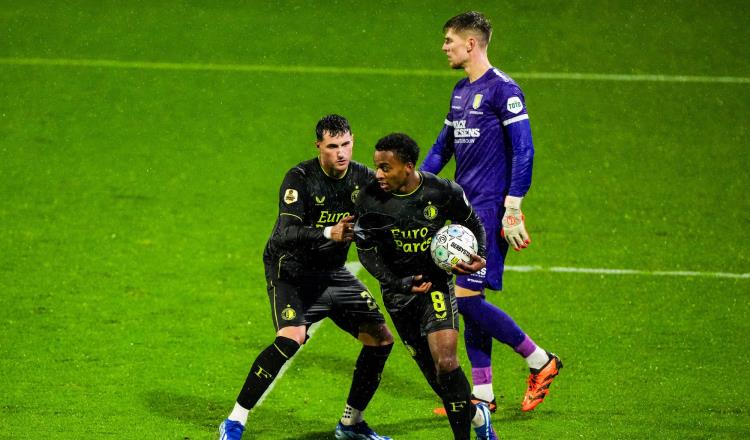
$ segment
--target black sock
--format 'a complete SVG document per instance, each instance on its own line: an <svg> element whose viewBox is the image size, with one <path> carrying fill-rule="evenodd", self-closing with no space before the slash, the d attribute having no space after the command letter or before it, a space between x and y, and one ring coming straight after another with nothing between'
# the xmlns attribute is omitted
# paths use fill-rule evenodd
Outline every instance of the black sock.
<svg viewBox="0 0 750 440"><path fill-rule="evenodd" d="M381 375L387 359L394 344L390 344L385 346L363 346L356 363L349 395L347 400L347 404L360 411L364 411L372 398L379 385L381 379Z"/></svg>
<svg viewBox="0 0 750 440"><path fill-rule="evenodd" d="M255 360L238 397L236 402L246 409L252 409L263 394L271 384L282 367L298 350L300 346L296 341L282 336L278 336L275 341L260 353Z"/></svg>
<svg viewBox="0 0 750 440"><path fill-rule="evenodd" d="M473 406L470 401L471 391L470 385L461 368L459 367L448 373L439 375L438 379L441 389L441 396L455 439L460 440L466 440L470 439L472 412Z"/></svg>

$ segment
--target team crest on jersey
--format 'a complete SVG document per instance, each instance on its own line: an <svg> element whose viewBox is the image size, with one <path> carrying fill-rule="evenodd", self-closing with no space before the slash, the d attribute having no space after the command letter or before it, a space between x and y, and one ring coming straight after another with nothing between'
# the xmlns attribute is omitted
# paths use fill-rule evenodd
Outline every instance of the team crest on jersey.
<svg viewBox="0 0 750 440"><path fill-rule="evenodd" d="M478 109L481 104L483 96L482 94L476 94L474 97L474 99L472 105L473 109Z"/></svg>
<svg viewBox="0 0 750 440"><path fill-rule="evenodd" d="M428 220L432 220L433 219L437 216L438 212L438 211L437 207L436 207L430 203L429 205L424 208L423 213L424 217Z"/></svg>
<svg viewBox="0 0 750 440"><path fill-rule="evenodd" d="M354 191L351 194L351 200L353 203L357 201L356 200L360 192L359 187L360 186L356 186Z"/></svg>
<svg viewBox="0 0 750 440"><path fill-rule="evenodd" d="M520 113L523 108L523 105L519 97L515 96L508 98L506 105L507 110L512 113L516 114Z"/></svg>
<svg viewBox="0 0 750 440"><path fill-rule="evenodd" d="M294 319L297 315L295 310L288 306L284 309L282 310L281 315L282 319L289 321L290 320Z"/></svg>
<svg viewBox="0 0 750 440"><path fill-rule="evenodd" d="M325 196L315 196L316 204L317 205L323 205L323 204L325 200Z"/></svg>
<svg viewBox="0 0 750 440"><path fill-rule="evenodd" d="M290 204L295 203L298 199L298 194L297 190L290 188L288 189L287 189L284 196L284 200L286 204Z"/></svg>

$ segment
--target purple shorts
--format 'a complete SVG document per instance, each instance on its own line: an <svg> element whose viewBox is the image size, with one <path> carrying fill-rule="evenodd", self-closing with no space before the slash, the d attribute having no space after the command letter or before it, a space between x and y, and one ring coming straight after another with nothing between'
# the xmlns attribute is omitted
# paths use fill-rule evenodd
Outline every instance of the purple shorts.
<svg viewBox="0 0 750 440"><path fill-rule="evenodd" d="M486 234L487 258L487 264L485 268L475 274L469 275L460 275L456 276L455 285L471 290L479 291L487 288L493 290L502 290L502 279L504 268L504 261L508 251L509 247L506 241L500 236L501 226L501 221L504 214L504 207L498 207L474 210L483 224Z"/></svg>

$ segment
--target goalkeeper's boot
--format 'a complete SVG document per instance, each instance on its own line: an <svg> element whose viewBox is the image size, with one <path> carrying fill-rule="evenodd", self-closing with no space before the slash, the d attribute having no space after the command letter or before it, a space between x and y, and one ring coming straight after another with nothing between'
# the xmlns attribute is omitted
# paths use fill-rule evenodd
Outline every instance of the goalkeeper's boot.
<svg viewBox="0 0 750 440"><path fill-rule="evenodd" d="M472 403L476 405L481 402L486 404L491 413L495 413L497 408L495 397L490 401L483 400L476 397L476 396L472 395L471 398ZM441 406L434 409L433 412L435 415L442 416L447 416L447 413L444 407Z"/></svg>
<svg viewBox="0 0 750 440"><path fill-rule="evenodd" d="M239 422L229 419L225 419L221 424L219 428L219 440L240 440L245 429L245 427Z"/></svg>
<svg viewBox="0 0 750 440"><path fill-rule="evenodd" d="M338 440L392 440L392 437L382 436L379 435L369 427L365 421L363 421L351 426L343 425L340 421L335 428L335 438Z"/></svg>
<svg viewBox="0 0 750 440"><path fill-rule="evenodd" d="M498 440L497 434L492 425L491 420L491 414L487 404L481 402L476 405L476 410L481 411L484 417L484 423L480 426L473 428L477 436L477 440Z"/></svg>
<svg viewBox="0 0 750 440"><path fill-rule="evenodd" d="M531 411L538 405L543 402L544 399L549 392L549 387L554 379L558 374L563 365L559 357L553 353L547 353L549 357L549 361L540 369L530 369L531 373L527 381L528 387L522 403L522 411Z"/></svg>

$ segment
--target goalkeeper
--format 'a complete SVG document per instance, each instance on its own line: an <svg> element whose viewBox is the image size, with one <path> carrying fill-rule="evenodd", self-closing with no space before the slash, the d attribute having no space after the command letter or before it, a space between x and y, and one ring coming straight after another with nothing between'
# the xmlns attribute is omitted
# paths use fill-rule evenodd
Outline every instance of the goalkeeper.
<svg viewBox="0 0 750 440"><path fill-rule="evenodd" d="M531 242L521 211L521 202L530 187L534 152L529 119L522 91L512 79L490 64L486 53L493 29L488 20L479 12L466 12L450 19L443 27L445 38L442 48L452 69L463 69L468 77L459 81L454 88L444 126L420 169L437 174L454 155L456 159L455 181L460 184L483 224L487 235L487 269L474 274L456 277L456 292L459 311L464 318L465 326L464 338L468 356L472 365L473 399L489 402L492 411L496 408L492 380L491 355L493 338L507 344L526 360L530 370L527 390L522 403L522 410L530 411L543 401L549 390L549 386L563 364L559 358L536 345L507 313L485 300L484 289L501 290L504 262L509 246L517 251L527 247ZM445 414L443 407L434 412Z"/></svg>

